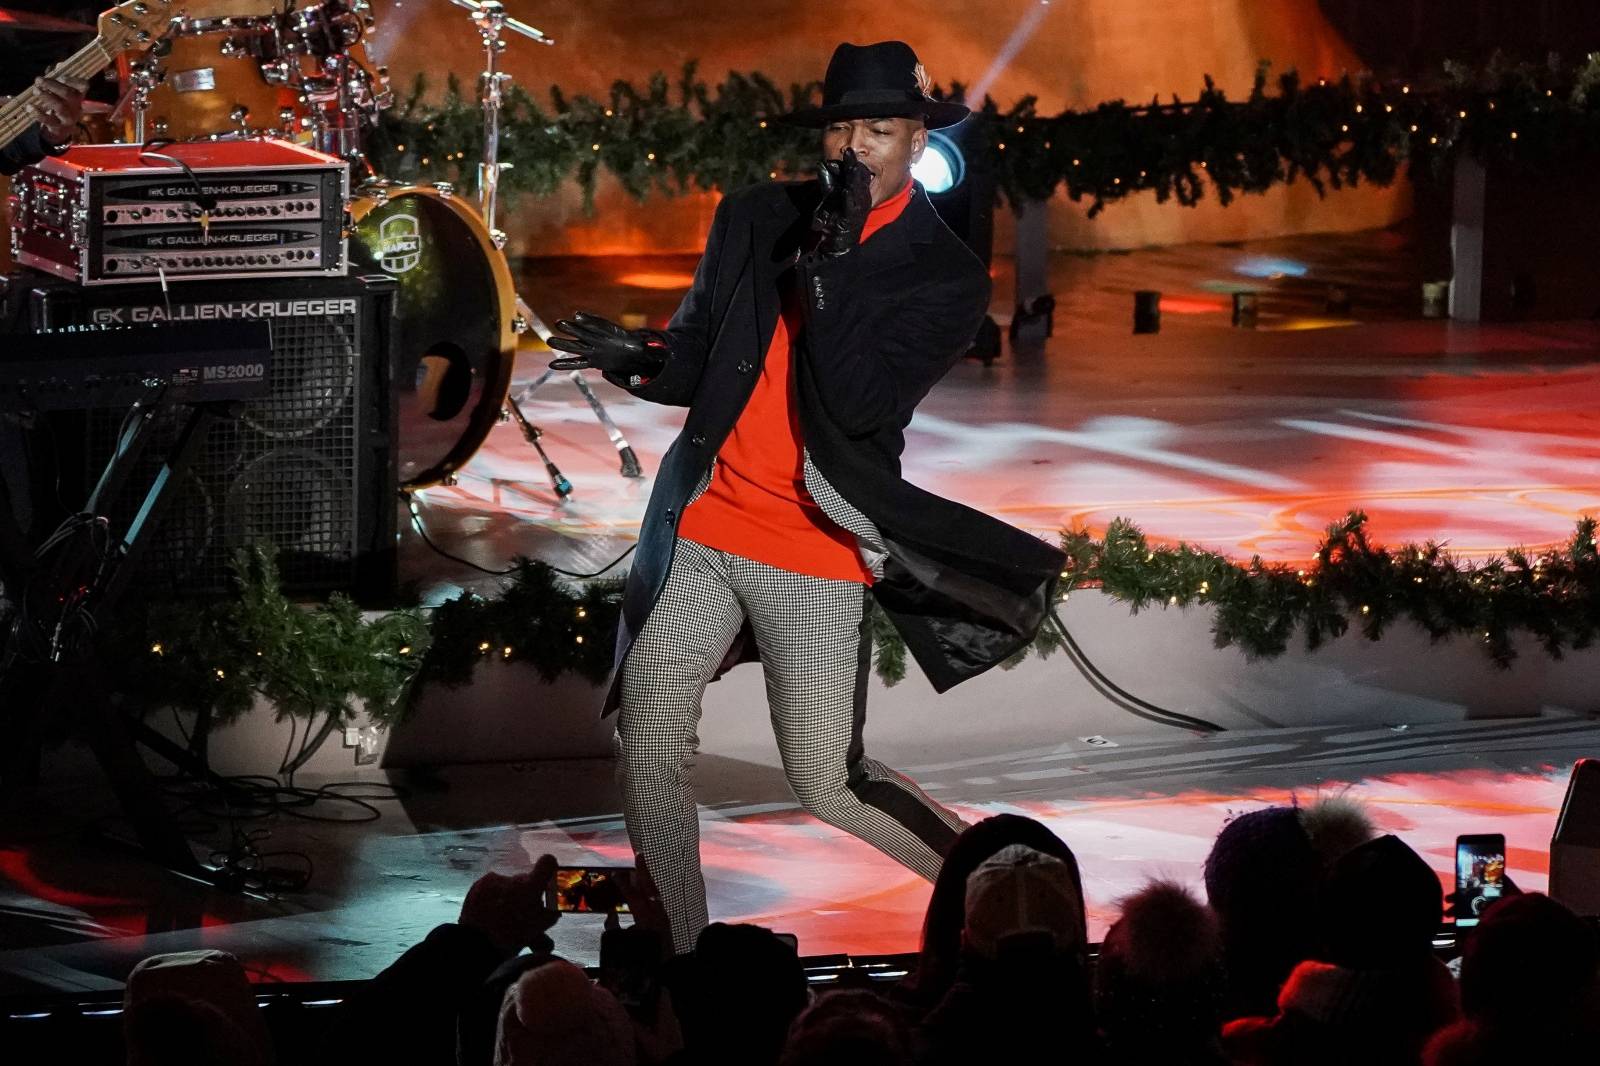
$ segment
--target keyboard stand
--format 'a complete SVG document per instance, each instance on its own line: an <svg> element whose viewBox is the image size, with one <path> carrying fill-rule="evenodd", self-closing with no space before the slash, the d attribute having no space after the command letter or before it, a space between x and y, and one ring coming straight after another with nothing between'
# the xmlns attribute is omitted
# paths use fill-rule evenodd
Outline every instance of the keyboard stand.
<svg viewBox="0 0 1600 1066"><path fill-rule="evenodd" d="M76 711L83 739L88 743L132 826L141 852L180 876L215 883L174 823L157 780L134 745L141 742L190 775L223 783L188 752L139 721L132 721L112 705L100 658L104 650L92 646L85 660L67 661L57 646L43 659L30 661L17 653L21 636L14 632L1 664L12 664L0 677L0 690L9 690L4 703L18 708L25 724L7 760L4 790L8 795L36 782L43 728L50 716ZM130 524L84 582L72 573L74 540L68 540L56 560L43 559L35 573L35 581L55 580L55 588L76 594L94 619L96 631L105 631L150 545L174 491L198 453L213 422L233 415L230 402L194 405ZM146 444L148 427L163 408L159 403L135 412L85 507L85 514L102 517L125 489Z"/></svg>

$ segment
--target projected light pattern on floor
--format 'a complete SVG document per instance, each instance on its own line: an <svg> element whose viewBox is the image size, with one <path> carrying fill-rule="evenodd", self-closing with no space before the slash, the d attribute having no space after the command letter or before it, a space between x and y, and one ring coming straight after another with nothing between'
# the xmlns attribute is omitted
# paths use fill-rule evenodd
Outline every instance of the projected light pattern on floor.
<svg viewBox="0 0 1600 1066"><path fill-rule="evenodd" d="M1229 817L1267 805L1312 802L1320 795L1344 795L1367 804L1381 832L1396 833L1425 858L1450 890L1456 835L1475 832L1503 832L1508 842L1508 867L1519 888L1544 892L1548 879L1548 842L1566 785L1567 768L1538 773L1466 772L1440 775L1406 774L1348 782L1328 781L1304 790L1189 791L1171 795L1109 796L1086 799L1033 799L953 805L969 821L1008 811L1042 820L1073 848L1083 875L1092 938L1098 940L1117 916L1117 902L1155 876L1180 880L1203 897L1201 870L1213 838ZM804 954L898 952L915 950L929 886L859 841L791 809L733 816L702 812L702 850L714 920L753 922L797 934ZM525 832L522 844L529 857L554 849L564 860L632 864L632 854L620 825L570 834L548 829Z"/></svg>
<svg viewBox="0 0 1600 1066"><path fill-rule="evenodd" d="M960 365L930 394L908 429L904 467L909 480L1050 538L1063 527L1101 530L1114 516L1130 517L1161 542L1185 540L1240 557L1287 561L1307 557L1326 526L1352 508L1364 508L1381 542L1438 540L1462 555L1481 557L1515 545L1537 548L1565 542L1579 516L1600 513L1600 436L1591 413L1600 406L1599 330L1588 324L1530 327L1481 327L1466 335L1425 321L1282 333L1232 330L1222 314L1174 315L1165 333L1144 339L1061 325L1043 365L990 370ZM578 489L564 504L549 489L542 467L513 426L499 426L456 483L427 493L430 531L488 566L529 551L565 566L559 553L603 545L607 562L635 535L651 482L617 478L615 453L576 390L559 378L532 395L523 410L548 432L544 442ZM602 381L594 383L650 474L681 425L682 409L637 403ZM536 355L518 369L525 379L537 371Z"/></svg>

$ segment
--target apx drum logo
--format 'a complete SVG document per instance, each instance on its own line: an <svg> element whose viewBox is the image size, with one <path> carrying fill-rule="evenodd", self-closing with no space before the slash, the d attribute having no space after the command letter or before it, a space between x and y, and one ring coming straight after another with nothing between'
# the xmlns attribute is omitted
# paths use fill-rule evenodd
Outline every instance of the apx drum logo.
<svg viewBox="0 0 1600 1066"><path fill-rule="evenodd" d="M418 218L413 214L400 213L385 219L379 228L377 253L383 269L393 274L403 274L416 267L421 258L421 238Z"/></svg>

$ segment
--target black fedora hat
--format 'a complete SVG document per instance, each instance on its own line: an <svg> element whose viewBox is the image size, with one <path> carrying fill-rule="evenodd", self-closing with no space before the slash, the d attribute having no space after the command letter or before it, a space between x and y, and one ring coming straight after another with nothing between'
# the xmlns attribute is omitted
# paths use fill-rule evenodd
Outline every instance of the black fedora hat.
<svg viewBox="0 0 1600 1066"><path fill-rule="evenodd" d="M922 117L928 129L946 128L962 121L970 112L964 104L932 99L926 92L931 83L912 48L902 41L887 41L863 46L841 43L833 53L824 80L823 101L820 107L804 108L779 117L778 121L810 128L821 128L836 120L884 117Z"/></svg>

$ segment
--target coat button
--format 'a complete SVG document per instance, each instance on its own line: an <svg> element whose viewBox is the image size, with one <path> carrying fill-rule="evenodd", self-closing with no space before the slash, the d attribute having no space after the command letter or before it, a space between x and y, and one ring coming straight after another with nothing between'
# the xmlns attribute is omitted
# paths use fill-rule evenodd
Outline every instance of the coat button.
<svg viewBox="0 0 1600 1066"><path fill-rule="evenodd" d="M750 373L754 368L754 364L748 360L743 360L738 364L736 368L739 373L744 374Z"/></svg>
<svg viewBox="0 0 1600 1066"><path fill-rule="evenodd" d="M691 438L691 444L698 447L706 445L706 437L702 434L694 434Z"/></svg>
<svg viewBox="0 0 1600 1066"><path fill-rule="evenodd" d="M673 521L675 515L675 511L671 509L667 509L664 513L664 517L667 522Z"/></svg>

